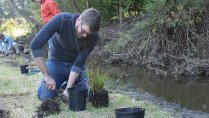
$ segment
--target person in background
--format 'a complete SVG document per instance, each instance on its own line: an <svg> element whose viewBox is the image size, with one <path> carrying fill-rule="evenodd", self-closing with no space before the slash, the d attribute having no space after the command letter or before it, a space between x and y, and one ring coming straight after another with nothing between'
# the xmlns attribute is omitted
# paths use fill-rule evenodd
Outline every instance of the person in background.
<svg viewBox="0 0 209 118"><path fill-rule="evenodd" d="M59 89L63 82L67 81L67 85L65 89L62 94L68 97L67 89L73 87L88 89L89 88L88 83L88 78L86 75L85 66L85 62L90 53L93 49L99 39L99 35L98 31L100 27L101 19L101 15L98 10L92 8L84 11L83 13L79 14L61 13L57 15L44 26L37 34L32 41L30 45L35 63L37 64L43 75L40 85L38 89L38 95L39 99L43 101L48 99L52 99L58 95L57 91ZM55 32L57 32L51 41L51 47L49 50L49 57L46 65L44 60L43 51L42 49L44 45Z"/></svg>
<svg viewBox="0 0 209 118"><path fill-rule="evenodd" d="M60 11L57 4L52 0L32 0L32 1L41 5L41 13L42 19L45 25L46 24L57 14L61 12Z"/></svg>
<svg viewBox="0 0 209 118"><path fill-rule="evenodd" d="M12 40L12 38L7 35L3 34L0 34L0 52L6 56L10 54L10 52L11 54L13 50L13 46L15 48L16 54L18 54L19 56L20 52L19 48L17 44L17 43Z"/></svg>

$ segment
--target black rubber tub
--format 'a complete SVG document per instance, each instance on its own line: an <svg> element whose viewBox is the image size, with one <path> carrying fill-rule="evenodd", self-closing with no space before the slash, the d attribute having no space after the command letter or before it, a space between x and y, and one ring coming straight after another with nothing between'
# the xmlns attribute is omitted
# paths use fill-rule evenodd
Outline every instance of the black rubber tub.
<svg viewBox="0 0 209 118"><path fill-rule="evenodd" d="M86 102L88 89L82 89L74 87L72 88L70 88L66 91L68 91L69 100L68 105L69 103L69 109L73 111L81 111L86 109Z"/></svg>
<svg viewBox="0 0 209 118"><path fill-rule="evenodd" d="M115 117L118 118L144 118L145 114L145 109L143 108L137 108L133 107L135 108L129 107L125 108L123 108L117 109L115 111Z"/></svg>
<svg viewBox="0 0 209 118"><path fill-rule="evenodd" d="M20 68L21 74L28 74L28 67L27 69L28 65L20 65Z"/></svg>

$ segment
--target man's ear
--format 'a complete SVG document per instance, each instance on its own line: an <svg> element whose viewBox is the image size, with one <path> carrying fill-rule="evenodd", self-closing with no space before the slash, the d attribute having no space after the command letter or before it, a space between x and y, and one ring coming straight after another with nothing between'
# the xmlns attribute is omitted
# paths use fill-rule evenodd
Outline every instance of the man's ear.
<svg viewBox="0 0 209 118"><path fill-rule="evenodd" d="M81 22L81 17L79 16L76 21L78 24Z"/></svg>
<svg viewBox="0 0 209 118"><path fill-rule="evenodd" d="M81 17L80 16L76 19L79 21L81 21Z"/></svg>

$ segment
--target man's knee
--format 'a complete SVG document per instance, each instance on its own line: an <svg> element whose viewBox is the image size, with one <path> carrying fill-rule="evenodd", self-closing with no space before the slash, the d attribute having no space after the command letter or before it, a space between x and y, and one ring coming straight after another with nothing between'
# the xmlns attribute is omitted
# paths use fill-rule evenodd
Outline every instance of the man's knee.
<svg viewBox="0 0 209 118"><path fill-rule="evenodd" d="M43 93L45 92L38 92L38 96L39 100L43 101L51 99L54 99L57 95L57 93L53 91L46 91L48 92Z"/></svg>
<svg viewBox="0 0 209 118"><path fill-rule="evenodd" d="M44 101L52 99L53 99L57 96L48 96L42 95L38 95L39 100Z"/></svg>

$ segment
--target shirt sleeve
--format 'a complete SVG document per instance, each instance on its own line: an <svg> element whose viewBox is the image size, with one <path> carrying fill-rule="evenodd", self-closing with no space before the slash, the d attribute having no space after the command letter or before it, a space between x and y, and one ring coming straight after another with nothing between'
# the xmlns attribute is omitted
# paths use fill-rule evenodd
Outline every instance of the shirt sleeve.
<svg viewBox="0 0 209 118"><path fill-rule="evenodd" d="M71 71L78 73L82 70L81 69L84 65L87 58L95 46L99 39L99 35L98 32L95 36L90 39L91 40L90 42L84 49L80 51L76 59L75 60L71 69Z"/></svg>
<svg viewBox="0 0 209 118"><path fill-rule="evenodd" d="M30 45L31 51L32 49L32 54L34 58L39 57L43 57L43 47L48 41L55 32L60 32L60 27L61 29L62 23L61 25L62 18L61 14L59 14L54 17L45 25L43 27L37 34L32 41Z"/></svg>

